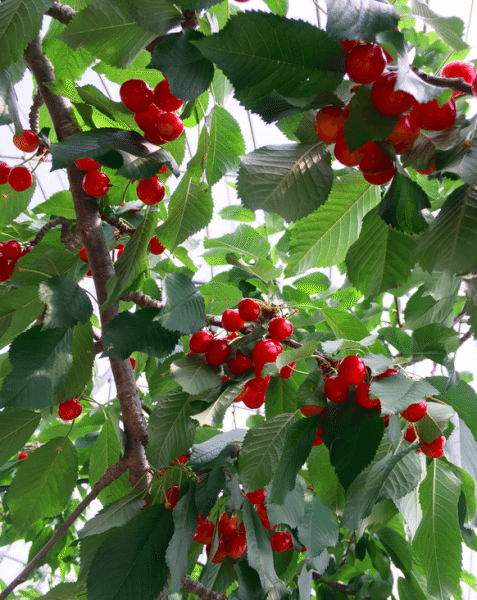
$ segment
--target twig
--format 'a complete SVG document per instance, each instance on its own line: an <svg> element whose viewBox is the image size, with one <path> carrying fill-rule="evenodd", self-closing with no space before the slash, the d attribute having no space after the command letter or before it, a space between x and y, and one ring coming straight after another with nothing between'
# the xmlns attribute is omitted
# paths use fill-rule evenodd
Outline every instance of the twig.
<svg viewBox="0 0 477 600"><path fill-rule="evenodd" d="M39 112L40 108L43 104L43 99L39 91L37 91L34 97L32 105L30 111L29 115L29 119L30 129L38 134L39 130Z"/></svg>
<svg viewBox="0 0 477 600"><path fill-rule="evenodd" d="M316 572L313 572L312 575L313 580L321 584L327 585L327 586L337 590L346 595L352 596L356 596L356 591L351 591L346 589L346 584L338 582L329 582L322 579L320 574Z"/></svg>
<svg viewBox="0 0 477 600"><path fill-rule="evenodd" d="M209 589L199 582L193 579L188 574L183 578L182 582L184 589L198 596L203 600L221 600L222 596L216 592Z"/></svg>
<svg viewBox="0 0 477 600"><path fill-rule="evenodd" d="M112 216L110 217L106 216L103 212L100 212L100 216L102 220L106 222L112 226L117 228L122 234L133 235L135 228L130 227L120 219L116 217Z"/></svg>
<svg viewBox="0 0 477 600"><path fill-rule="evenodd" d="M459 343L459 347L460 347L473 335L471 329L470 329L460 338Z"/></svg>
<svg viewBox="0 0 477 600"><path fill-rule="evenodd" d="M49 9L46 14L64 24L68 24L71 19L76 15L76 11L69 7L70 6L60 4L57 0L54 1L54 6Z"/></svg>
<svg viewBox="0 0 477 600"><path fill-rule="evenodd" d="M152 413L152 409L149 407L143 402L141 404L142 409L150 416Z"/></svg>
<svg viewBox="0 0 477 600"><path fill-rule="evenodd" d="M433 75L425 72L416 67L411 67L411 69L420 79L437 87L444 88L448 88L463 92L465 94L473 95L471 84L466 83L463 78L450 78ZM397 71L397 67L387 67L391 71Z"/></svg>
<svg viewBox="0 0 477 600"><path fill-rule="evenodd" d="M101 491L124 473L128 467L128 462L125 457L113 465L110 465L102 476L96 483L91 491L57 530L52 537L15 579L0 593L0 600L5 600L12 591L20 584L25 582L38 563L44 558L49 551L66 532L72 524L83 511L98 495Z"/></svg>
<svg viewBox="0 0 477 600"><path fill-rule="evenodd" d="M133 302L141 308L153 307L158 309L163 308L162 303L154 299L140 291L127 293L119 299L126 302Z"/></svg>
<svg viewBox="0 0 477 600"><path fill-rule="evenodd" d="M70 235L72 226L72 220L60 216L51 220L44 225L38 232L35 237L30 243L31 246L35 246L41 241L48 231L57 226L61 224L62 228L60 238L61 243L66 243Z"/></svg>
<svg viewBox="0 0 477 600"><path fill-rule="evenodd" d="M401 322L400 313L399 301L397 297L395 295L394 298L395 310L397 322L399 328L401 328L403 327L403 323Z"/></svg>

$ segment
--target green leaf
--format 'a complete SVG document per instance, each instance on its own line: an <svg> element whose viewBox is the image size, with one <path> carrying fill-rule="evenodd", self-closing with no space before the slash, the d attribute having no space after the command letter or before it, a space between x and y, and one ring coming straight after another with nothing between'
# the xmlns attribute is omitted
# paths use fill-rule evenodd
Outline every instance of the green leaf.
<svg viewBox="0 0 477 600"><path fill-rule="evenodd" d="M40 315L44 305L38 298L38 286L26 286L19 289L10 289L0 297L0 347L2 348L8 344L18 335L22 332Z"/></svg>
<svg viewBox="0 0 477 600"><path fill-rule="evenodd" d="M382 411L383 414L393 414L402 412L411 404L420 402L425 399L427 395L431 395L437 392L437 389L430 383L430 379L418 381L414 381L401 375L395 375L372 383L371 382L370 395L380 399Z"/></svg>
<svg viewBox="0 0 477 600"><path fill-rule="evenodd" d="M459 339L458 333L452 328L446 326L440 323L432 323L414 331L411 338L411 353L414 358L426 357L440 364L444 364L448 354L454 352L458 349Z"/></svg>
<svg viewBox="0 0 477 600"><path fill-rule="evenodd" d="M437 301L430 295L425 295L426 291L425 286L422 286L408 299L404 313L406 329L419 329L437 322L438 323L446 322L453 310L453 305L456 300L456 295L442 295Z"/></svg>
<svg viewBox="0 0 477 600"><path fill-rule="evenodd" d="M380 217L389 225L400 231L411 234L418 234L426 230L429 226L422 214L422 209L427 209L431 207L428 197L422 188L408 177L398 172L397 171L380 205Z"/></svg>
<svg viewBox="0 0 477 600"><path fill-rule="evenodd" d="M198 183L188 176L184 176L172 195L168 207L168 217L156 230L156 234L163 245L172 250L190 237L204 228L211 222L213 211L213 202L210 188L204 183Z"/></svg>
<svg viewBox="0 0 477 600"><path fill-rule="evenodd" d="M305 375L294 373L291 378L287 378L273 377L267 389L265 411L267 419L271 418L281 413L292 412L296 410L297 406L297 395L300 385L306 379Z"/></svg>
<svg viewBox="0 0 477 600"><path fill-rule="evenodd" d="M388 527L380 529L377 534L380 541L382 543L389 554L395 565L405 573L409 573L411 570L413 561L411 551L408 543L404 537L394 530Z"/></svg>
<svg viewBox="0 0 477 600"><path fill-rule="evenodd" d="M135 496L127 496L109 506L102 509L91 519L87 521L85 525L78 533L78 538L81 539L88 536L97 535L113 528L121 526L137 515L144 505L144 500Z"/></svg>
<svg viewBox="0 0 477 600"><path fill-rule="evenodd" d="M166 467L178 456L182 454L190 448L194 439L196 424L188 418L190 411L187 394L183 392L172 392L167 396L163 396L154 407L148 423L149 442L146 448L146 455L151 465L158 469Z"/></svg>
<svg viewBox="0 0 477 600"><path fill-rule="evenodd" d="M156 36L162 36L170 30L181 24L184 20L182 13L177 6L173 5L167 0L128 0L128 6L131 14L137 23L149 31L156 34Z"/></svg>
<svg viewBox="0 0 477 600"><path fill-rule="evenodd" d="M122 359L128 358L135 350L160 359L165 358L171 354L179 340L180 335L164 328L160 323L153 320L160 312L154 308L145 308L131 313L126 311L119 314L110 321L104 340L104 356L112 356Z"/></svg>
<svg viewBox="0 0 477 600"><path fill-rule="evenodd" d="M28 442L40 422L40 414L36 412L22 409L5 409L0 414L0 465L4 464Z"/></svg>
<svg viewBox="0 0 477 600"><path fill-rule="evenodd" d="M17 192L13 190L9 184L0 185L0 228L3 228L12 223L20 214L26 210L32 198L36 188L36 183L35 176L33 176L33 184L26 190L22 192ZM3 3L0 5L0 9Z"/></svg>
<svg viewBox="0 0 477 600"><path fill-rule="evenodd" d="M477 184L470 185L464 184L450 194L437 217L426 232L421 235L417 247L420 266L429 272L433 270L462 274L471 270L477 262Z"/></svg>
<svg viewBox="0 0 477 600"><path fill-rule="evenodd" d="M84 290L78 286L78 284L68 279L61 277L51 278L41 283L39 287L39 296L42 301L47 303L48 307L43 325L43 329L74 327L79 322L84 324L88 321L92 314L92 307L90 299Z"/></svg>
<svg viewBox="0 0 477 600"><path fill-rule="evenodd" d="M286 16L288 9L288 0L265 0L265 2L272 12L282 16Z"/></svg>
<svg viewBox="0 0 477 600"><path fill-rule="evenodd" d="M228 386L221 394L217 400L204 410L201 413L192 415L192 418L198 422L202 426L217 427L221 426L227 408L231 405L233 401L243 390L243 381Z"/></svg>
<svg viewBox="0 0 477 600"><path fill-rule="evenodd" d="M221 366L212 366L207 363L204 356L195 354L191 354L177 359L171 363L170 377L180 385L185 392L192 394L199 394L213 387L220 385L222 378L222 370Z"/></svg>
<svg viewBox="0 0 477 600"><path fill-rule="evenodd" d="M194 42L204 56L216 64L233 84L237 99L248 108L256 100L273 93L290 98L311 98L320 92L335 89L341 81L344 73L344 64L345 54L336 41L330 39L326 33L307 23L284 18L276 15L252 11L232 16L220 32L201 40ZM287 39L287 44L283 45L283 39Z"/></svg>
<svg viewBox="0 0 477 600"><path fill-rule="evenodd" d="M204 296L206 306L207 314L216 315L222 315L224 311L232 306L237 306L239 301L244 297L237 286L230 284L211 281L211 282L200 286L199 289L200 293Z"/></svg>
<svg viewBox="0 0 477 600"><path fill-rule="evenodd" d="M331 266L343 261L349 248L358 238L361 228L361 223L364 216L369 210L378 205L380 198L378 187L367 184L359 173L354 173L336 178L331 192L327 201L313 213L298 222L291 232L290 255L288 265L285 270L286 276L295 275L306 272L309 268Z"/></svg>
<svg viewBox="0 0 477 600"><path fill-rule="evenodd" d="M72 195L70 191L62 190L51 195L46 201L39 204L34 209L36 214L41 214L61 216L70 219L76 219L76 213L74 208Z"/></svg>
<svg viewBox="0 0 477 600"><path fill-rule="evenodd" d="M433 11L424 3L417 0L412 0L411 4L412 14L416 16L422 21L434 29L444 42L456 51L467 50L470 46L462 40L464 29L464 22L459 17L443 17L437 14Z"/></svg>
<svg viewBox="0 0 477 600"><path fill-rule="evenodd" d="M306 546L308 555L312 557L318 556L330 546L335 546L338 542L339 534L339 530L334 518L334 514L329 508L324 505L318 497L313 496L312 502L305 502L305 513L298 528L298 534L301 540Z"/></svg>
<svg viewBox="0 0 477 600"><path fill-rule="evenodd" d="M14 89L10 72L8 69L0 69L0 97L2 100L2 104L0 107L0 125L14 123L16 127L21 127L16 94Z"/></svg>
<svg viewBox="0 0 477 600"><path fill-rule="evenodd" d="M346 312L337 308L328 308L320 309L328 325L331 329L337 339L343 339L357 341L364 340L370 335L363 322L354 314ZM369 348L369 352L382 353L387 353L380 342L374 342Z"/></svg>
<svg viewBox="0 0 477 600"><path fill-rule="evenodd" d="M88 576L88 595L91 600L130 600L132 589L136 593L140 589L141 597L151 599L158 596L166 583L169 570L165 560L166 550L173 534L172 512L160 504L149 507L124 525L115 529L100 547L93 558ZM126 538L128 543L124 544Z"/></svg>
<svg viewBox="0 0 477 600"><path fill-rule="evenodd" d="M457 507L462 484L453 473L450 466L443 460L432 460L428 468L427 476L420 488L420 499L423 511L423 517L413 541L413 550L423 569L427 580L427 592L434 597L443 600L451 597L459 585L461 566L461 537L458 520Z"/></svg>
<svg viewBox="0 0 477 600"><path fill-rule="evenodd" d="M39 519L57 516L67 505L76 483L78 464L76 449L67 437L59 437L51 440L29 454L28 459L20 464L11 484L8 494L8 505L13 517L13 523L16 529L22 532Z"/></svg>
<svg viewBox="0 0 477 600"><path fill-rule="evenodd" d="M297 144L288 144L277 146L266 146L244 156L238 175L238 194L245 207L255 211L259 209L280 214L287 222L296 221L310 214L326 201L333 183L333 173L330 156L323 142L305 145Z"/></svg>
<svg viewBox="0 0 477 600"><path fill-rule="evenodd" d="M244 207L240 205L231 205L223 208L219 213L222 219L243 222L249 223L250 222L254 222L256 219L255 213Z"/></svg>
<svg viewBox="0 0 477 600"><path fill-rule="evenodd" d="M250 429L245 437L239 457L239 465L241 476L241 482L246 489L254 490L262 488L270 482L279 462L285 443L288 428L298 419L294 413L284 413L266 421Z"/></svg>
<svg viewBox="0 0 477 600"><path fill-rule="evenodd" d="M391 345L399 352L406 354L411 354L411 342L412 344L411 336L401 329L392 327L385 327L378 330L379 334Z"/></svg>
<svg viewBox="0 0 477 600"><path fill-rule="evenodd" d="M78 13L58 37L62 41L74 50L84 47L94 56L98 57L109 64L121 68L127 68L135 58L157 35L138 25L131 13L126 0L94 0L89 6Z"/></svg>
<svg viewBox="0 0 477 600"><path fill-rule="evenodd" d="M393 29L398 25L399 17L394 8L388 4L384 3L379 0L369 0L364 11L360 0L327 0L327 23L326 28L329 36L336 39L343 39L352 40L357 39L361 40L376 41L376 34L389 29Z"/></svg>
<svg viewBox="0 0 477 600"><path fill-rule="evenodd" d="M185 101L192 101L207 90L214 77L214 66L212 62L206 59L196 47L190 41L201 40L206 36L202 33L191 29L185 29L180 36L164 36L155 47L152 53L149 67L162 72L167 79L172 94Z"/></svg>
<svg viewBox="0 0 477 600"><path fill-rule="evenodd" d="M163 282L166 298L166 303L160 314L153 319L158 321L167 329L174 331L179 331L184 334L191 334L201 330L206 324L204 299L190 279L184 275L178 273L176 274L167 274Z"/></svg>
<svg viewBox="0 0 477 600"><path fill-rule="evenodd" d="M40 31L43 14L53 6L53 0L5 0L0 7L0 43L2 50L0 61L0 68L8 66L16 60L22 57L24 51L27 46Z"/></svg>
<svg viewBox="0 0 477 600"><path fill-rule="evenodd" d="M68 79L78 81L84 73L86 69L92 65L95 61L93 56L86 49L79 49L75 51L70 48L63 42L56 38L55 36L64 30L65 26L52 18L47 32L43 40L42 45L43 51L54 67L55 76L55 80Z"/></svg>
<svg viewBox="0 0 477 600"><path fill-rule="evenodd" d="M41 330L41 326L36 326L19 335L12 343L9 352L9 358L12 365L12 370L4 380L0 393L2 406L15 406L32 409L44 408L52 403L54 396L62 386L72 362L72 330L56 329Z"/></svg>
<svg viewBox="0 0 477 600"><path fill-rule="evenodd" d="M239 254L256 261L267 258L270 251L270 245L267 239L258 233L258 231L248 225L242 225L238 226L233 233L224 235L220 238L208 239L204 239L204 248L209 251L205 253L204 257L208 263L212 265L227 264L227 256L231 253Z"/></svg>
<svg viewBox="0 0 477 600"><path fill-rule="evenodd" d="M375 298L385 291L390 288L397 287L408 279L412 268L415 264L417 259L415 250L416 242L412 237L395 229L383 221L378 214L378 209L374 208L363 218L363 228L357 241L350 247L346 256L346 264L348 271L348 276L353 285L368 297Z"/></svg>
<svg viewBox="0 0 477 600"><path fill-rule="evenodd" d="M232 174L236 172L240 164L239 157L245 154L246 150L243 136L239 125L233 116L226 110L219 106L215 106L213 110L208 116L206 120L206 125L209 132L209 150L207 156L207 176L210 187L216 183L224 176L228 174Z"/></svg>
<svg viewBox="0 0 477 600"><path fill-rule="evenodd" d="M417 424L419 440L428 443L443 435L449 424L450 419L454 415L454 411L452 407L436 403L437 402L428 402L426 414L424 416Z"/></svg>

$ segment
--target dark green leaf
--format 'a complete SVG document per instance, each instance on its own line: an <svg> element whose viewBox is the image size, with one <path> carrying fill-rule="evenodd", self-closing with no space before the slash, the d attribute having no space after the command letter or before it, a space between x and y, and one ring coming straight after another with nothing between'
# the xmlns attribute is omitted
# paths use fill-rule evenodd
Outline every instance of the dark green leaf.
<svg viewBox="0 0 477 600"><path fill-rule="evenodd" d="M300 385L305 378L303 374L294 373L291 378L287 378L273 377L267 389L265 411L267 419L282 413L291 412L295 411L297 407L297 396Z"/></svg>
<svg viewBox="0 0 477 600"><path fill-rule="evenodd" d="M313 447L308 460L308 470L310 478L310 483L312 484L317 495L323 503L334 511L338 510L342 512L345 502L345 493L343 488L329 459L329 451L324 444L319 446Z"/></svg>
<svg viewBox="0 0 477 600"><path fill-rule="evenodd" d="M203 297L189 278L181 274L167 274L163 283L167 300L165 305L161 312L154 320L158 321L166 328L172 331L179 331L185 334L191 334L200 330L206 325L205 314L205 306Z"/></svg>
<svg viewBox="0 0 477 600"><path fill-rule="evenodd" d="M327 31L330 37L338 39L375 41L378 33L390 29L394 29L398 24L399 16L391 5L377 0L370 0L366 5L366 10L363 10L363 6L361 0L326 0L327 10Z"/></svg>
<svg viewBox="0 0 477 600"><path fill-rule="evenodd" d="M307 554L312 557L319 556L327 547L336 545L338 541L339 531L332 512L329 508L324 505L318 497L313 496L312 502L305 503L305 513L298 529L299 538L305 545L307 549Z"/></svg>
<svg viewBox="0 0 477 600"><path fill-rule="evenodd" d="M418 358L423 356L441 364L444 364L449 353L457 351L459 340L459 336L455 330L440 323L433 323L417 329L413 332L411 340L411 353L414 358Z"/></svg>
<svg viewBox="0 0 477 600"><path fill-rule="evenodd" d="M395 565L405 573L411 572L413 562L411 552L407 541L398 533L394 530L388 527L387 527L380 530L377 534L381 543L382 543L390 555Z"/></svg>
<svg viewBox="0 0 477 600"><path fill-rule="evenodd" d="M430 383L430 379L427 380L415 381L401 375L395 375L372 383L370 390L371 395L380 399L382 411L383 414L392 414L399 413L406 409L410 404L420 402L425 399L427 395L432 395L438 390Z"/></svg>
<svg viewBox="0 0 477 600"><path fill-rule="evenodd" d="M171 365L170 377L180 385L185 392L192 394L199 394L213 387L220 385L222 378L222 370L221 366L213 366L208 364L203 355L191 354L190 356L186 356L176 359Z"/></svg>
<svg viewBox="0 0 477 600"><path fill-rule="evenodd" d="M454 414L453 408L449 406L434 402L427 402L427 411L423 418L418 421L417 426L419 439L424 442L429 443L442 435L443 435L449 424L450 419Z"/></svg>
<svg viewBox="0 0 477 600"><path fill-rule="evenodd" d="M411 336L401 329L392 327L385 327L380 329L379 330L379 334L383 336L385 340L399 352L406 354L411 353L411 342L412 344Z"/></svg>
<svg viewBox="0 0 477 600"><path fill-rule="evenodd" d="M139 513L144 504L144 500L135 496L126 496L126 497L98 512L93 518L86 522L85 526L77 533L80 539L88 536L97 535L106 531L112 528L121 526Z"/></svg>
<svg viewBox="0 0 477 600"><path fill-rule="evenodd" d="M88 321L92 314L92 307L90 299L84 290L78 286L78 284L68 279L61 277L55 277L42 282L39 287L39 295L41 300L45 302L48 306L43 326L43 329L74 327L79 322L84 324Z"/></svg>
<svg viewBox="0 0 477 600"><path fill-rule="evenodd" d="M22 409L5 409L0 414L0 465L4 464L16 453L21 450L24 445L28 441L40 422L40 414L36 412Z"/></svg>
<svg viewBox="0 0 477 600"><path fill-rule="evenodd" d="M210 146L207 157L207 176L210 187L214 185L225 175L235 173L239 166L239 157L245 154L245 144L241 130L239 125L233 116L226 110L219 106L215 106L213 110L207 118L206 123L209 133L209 142ZM242 207L243 211L247 210Z"/></svg>
<svg viewBox="0 0 477 600"><path fill-rule="evenodd" d="M422 214L422 209L426 209L430 208L430 202L422 188L408 177L406 177L397 171L380 205L380 216L387 224L403 232L411 234L418 234L426 230L429 226Z"/></svg>
<svg viewBox="0 0 477 600"><path fill-rule="evenodd" d="M405 323L407 329L419 329L437 323L439 324L446 321L453 309L453 305L456 300L455 294L451 295L443 295L436 300L431 295L427 295L425 286L421 286L408 300L404 311Z"/></svg>
<svg viewBox="0 0 477 600"><path fill-rule="evenodd" d="M131 14L138 24L150 31L158 36L162 36L170 30L181 24L184 20L183 15L179 8L167 0L128 0L128 6Z"/></svg>

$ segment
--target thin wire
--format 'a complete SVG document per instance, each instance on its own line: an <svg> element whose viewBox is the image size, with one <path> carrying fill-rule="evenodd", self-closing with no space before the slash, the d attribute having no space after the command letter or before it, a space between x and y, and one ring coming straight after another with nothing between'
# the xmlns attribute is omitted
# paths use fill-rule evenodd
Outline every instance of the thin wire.
<svg viewBox="0 0 477 600"><path fill-rule="evenodd" d="M471 0L470 7L469 18L468 18L466 35L465 38L465 43L466 41L467 43L470 30L471 22L473 13L474 1L475 0Z"/></svg>
<svg viewBox="0 0 477 600"><path fill-rule="evenodd" d="M256 140L255 136L254 129L251 117L250 111L247 110L247 115L249 123L254 150L258 149L257 148Z"/></svg>

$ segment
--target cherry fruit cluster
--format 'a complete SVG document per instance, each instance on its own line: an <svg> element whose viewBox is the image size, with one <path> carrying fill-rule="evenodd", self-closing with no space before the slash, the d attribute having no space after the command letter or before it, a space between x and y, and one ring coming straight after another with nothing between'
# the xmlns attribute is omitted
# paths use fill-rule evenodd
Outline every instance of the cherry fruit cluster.
<svg viewBox="0 0 477 600"><path fill-rule="evenodd" d="M31 172L24 166L19 166L11 167L6 163L0 160L0 184L4 184L8 183L13 190L17 192L21 192L25 191L31 187L33 180ZM38 149L39 145L39 137L31 130L23 130L21 136L13 136L13 143L16 147L24 152L30 153Z"/></svg>
<svg viewBox="0 0 477 600"><path fill-rule="evenodd" d="M238 559L245 553L247 546L244 523L242 523L238 527L238 520L236 514L229 517L224 511L219 518L218 529L219 542L218 547L212 559L212 563L221 563L228 556L233 559ZM214 530L215 528L214 524L209 522L208 518L201 523L201 517L199 517L199 524L194 538L201 543L206 543L206 552L208 557L210 554Z"/></svg>
<svg viewBox="0 0 477 600"><path fill-rule="evenodd" d="M30 251L32 247L30 246L22 247L18 241L14 240L9 240L4 243L0 242L0 282L8 281L13 274L16 263L19 259Z"/></svg>

